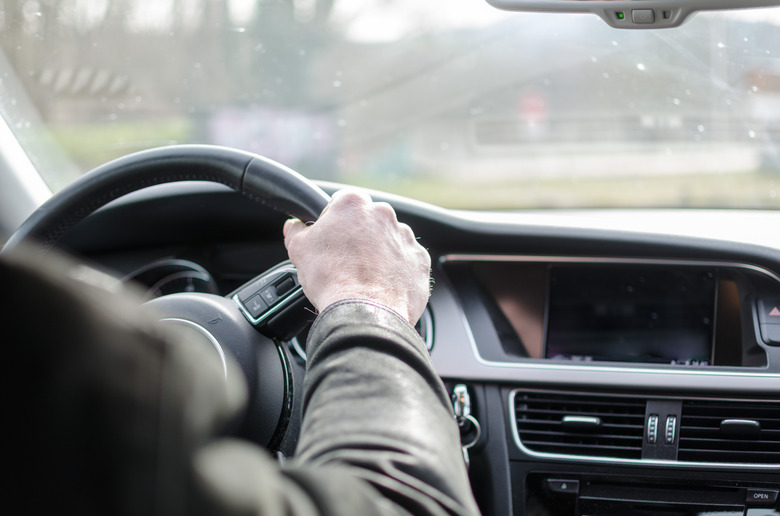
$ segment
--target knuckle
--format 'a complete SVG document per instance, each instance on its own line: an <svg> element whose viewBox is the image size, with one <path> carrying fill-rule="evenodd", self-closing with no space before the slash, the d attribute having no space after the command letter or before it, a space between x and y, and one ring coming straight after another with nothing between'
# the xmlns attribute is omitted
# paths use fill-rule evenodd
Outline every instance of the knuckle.
<svg viewBox="0 0 780 516"><path fill-rule="evenodd" d="M383 218L386 222L387 221L395 223L397 222L396 214L394 210L391 205L385 202L377 202L373 204L373 210L376 215Z"/></svg>
<svg viewBox="0 0 780 516"><path fill-rule="evenodd" d="M405 236L411 238L411 239L416 241L416 237L411 227L404 223L399 223L398 227L399 227L400 232Z"/></svg>
<svg viewBox="0 0 780 516"><path fill-rule="evenodd" d="M344 189L336 192L332 197L332 204L341 204L349 206L362 206L372 203L371 197L367 194L353 189Z"/></svg>

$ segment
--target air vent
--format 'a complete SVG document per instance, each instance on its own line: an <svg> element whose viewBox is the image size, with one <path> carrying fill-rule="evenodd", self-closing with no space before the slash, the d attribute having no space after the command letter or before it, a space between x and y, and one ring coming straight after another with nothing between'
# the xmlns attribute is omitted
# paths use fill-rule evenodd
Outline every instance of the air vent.
<svg viewBox="0 0 780 516"><path fill-rule="evenodd" d="M773 464L780 464L780 402L762 402L707 400L690 400L683 402L678 457L678 461L699 462Z"/></svg>
<svg viewBox="0 0 780 516"><path fill-rule="evenodd" d="M524 447L533 452L586 457L605 457L627 459L641 459L643 443L643 429L646 403L644 399L618 396L599 396L516 391L514 398L514 406L518 439Z"/></svg>

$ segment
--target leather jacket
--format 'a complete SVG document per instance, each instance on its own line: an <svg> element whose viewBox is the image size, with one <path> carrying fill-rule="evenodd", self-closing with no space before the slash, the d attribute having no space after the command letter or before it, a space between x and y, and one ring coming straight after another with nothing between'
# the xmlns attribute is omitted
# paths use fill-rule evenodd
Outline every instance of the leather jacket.
<svg viewBox="0 0 780 516"><path fill-rule="evenodd" d="M347 300L331 306L318 316L308 340L302 428L296 456L282 466L257 445L219 435L220 425L239 409L245 398L240 382L225 382L221 371L189 345L158 329L127 292L121 294L66 260L29 260L23 255L0 258L0 280L6 299L0 320L6 330L4 364L22 373L7 406L6 439L11 475L6 503L24 508L23 513L136 514L384 515L477 514L459 444L459 435L446 392L433 368L425 346L411 325L392 310L369 301Z"/></svg>

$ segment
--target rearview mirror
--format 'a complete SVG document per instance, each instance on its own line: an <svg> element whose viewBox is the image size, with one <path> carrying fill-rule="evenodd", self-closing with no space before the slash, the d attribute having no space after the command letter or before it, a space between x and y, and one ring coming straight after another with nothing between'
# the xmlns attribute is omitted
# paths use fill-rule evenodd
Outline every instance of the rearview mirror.
<svg viewBox="0 0 780 516"><path fill-rule="evenodd" d="M487 0L488 3L499 9L513 11L549 12L592 13L599 16L610 25L617 28L637 29L666 28L679 26L692 14L699 11L739 9L775 6L780 5L780 0Z"/></svg>

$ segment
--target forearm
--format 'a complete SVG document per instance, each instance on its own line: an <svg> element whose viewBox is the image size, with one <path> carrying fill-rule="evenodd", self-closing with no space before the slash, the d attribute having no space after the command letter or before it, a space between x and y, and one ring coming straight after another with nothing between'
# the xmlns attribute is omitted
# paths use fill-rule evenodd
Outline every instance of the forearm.
<svg viewBox="0 0 780 516"><path fill-rule="evenodd" d="M446 392L432 365L423 343L412 327L400 316L384 306L365 301L343 301L328 308L321 314L311 332L307 350L309 358L304 394L304 421L298 453L298 464L317 465L331 470L340 477L345 473L377 489L394 504L414 514L472 514L477 512L472 496L460 450L459 437Z"/></svg>

